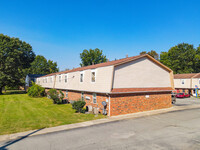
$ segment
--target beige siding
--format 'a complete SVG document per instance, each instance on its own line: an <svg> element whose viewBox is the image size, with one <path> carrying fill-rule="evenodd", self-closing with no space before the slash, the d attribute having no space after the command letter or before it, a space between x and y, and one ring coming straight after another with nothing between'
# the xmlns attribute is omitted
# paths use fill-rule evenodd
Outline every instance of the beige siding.
<svg viewBox="0 0 200 150"><path fill-rule="evenodd" d="M65 75L67 74L61 74L61 82L59 82L59 75L56 76L55 84L55 88L58 89L75 90L82 91L101 92L110 92L111 90L112 80L113 66L106 66L108 67L103 67L92 70L91 69L82 71L67 73L68 79L67 77L67 81L65 84ZM47 88L52 88L54 84L52 83L44 83L40 81L40 85ZM95 82L91 82L91 72L94 71L96 72L96 80ZM82 73L84 74L83 78L83 82L80 82L80 73ZM43 78L40 78L40 80L43 80Z"/></svg>
<svg viewBox="0 0 200 150"><path fill-rule="evenodd" d="M50 77L45 77L37 78L37 79L36 83L42 86L42 87L49 88L53 88L55 77L56 76L48 76ZM47 83L46 81L47 79Z"/></svg>
<svg viewBox="0 0 200 150"><path fill-rule="evenodd" d="M147 58L146 57L135 61L120 65L121 66L116 66L114 70L114 77L113 88L135 88L154 87L171 87L170 74L170 73L153 62Z"/></svg>
<svg viewBox="0 0 200 150"><path fill-rule="evenodd" d="M175 88L191 88L191 79L174 79L174 82ZM184 84L182 84L182 80L184 80Z"/></svg>
<svg viewBox="0 0 200 150"><path fill-rule="evenodd" d="M195 87L196 84L199 88L200 86L199 81L200 79L198 78L192 78L192 88L196 88Z"/></svg>

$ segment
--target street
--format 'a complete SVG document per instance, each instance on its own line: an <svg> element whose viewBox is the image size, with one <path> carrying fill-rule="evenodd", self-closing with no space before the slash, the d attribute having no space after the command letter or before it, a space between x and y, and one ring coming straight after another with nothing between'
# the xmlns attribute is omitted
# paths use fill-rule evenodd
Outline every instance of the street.
<svg viewBox="0 0 200 150"><path fill-rule="evenodd" d="M30 150L47 150L54 149L58 150L69 149L88 149L86 150L95 149L140 149L138 150L145 149L143 150L150 149L176 149L195 150L200 149L200 108L196 109L192 109L173 112L145 117L138 118L119 121L97 125L88 127L75 129L71 130L58 132L30 137L26 137L21 139L9 141L0 142L0 149L4 150L8 149L23 150L23 149ZM200 104L200 99L177 99L176 106L181 105L196 105Z"/></svg>

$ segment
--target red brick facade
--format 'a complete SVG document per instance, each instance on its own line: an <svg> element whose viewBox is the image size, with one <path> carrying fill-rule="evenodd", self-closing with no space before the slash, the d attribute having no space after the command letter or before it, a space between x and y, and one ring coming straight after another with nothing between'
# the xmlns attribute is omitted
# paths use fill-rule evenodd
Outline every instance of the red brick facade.
<svg viewBox="0 0 200 150"><path fill-rule="evenodd" d="M99 108L99 112L103 113L102 112L103 108L102 102L105 101L107 100L105 99L109 99L109 97L105 94L96 93L96 103L93 103L93 93L86 92L82 92L84 93L84 101L86 102L86 106L87 106L91 105L94 109L94 107ZM78 101L76 100L81 100L81 92L73 91L68 91L68 98L69 100L73 100ZM109 103L107 101L107 107L106 108L108 114ZM87 96L87 100L86 98Z"/></svg>
<svg viewBox="0 0 200 150"><path fill-rule="evenodd" d="M125 114L139 112L151 110L166 108L168 108L172 106L171 101L171 92L166 92L162 93L158 92L160 93L151 93L131 94L111 94L110 97L110 116L113 116ZM91 105L94 109L94 107L98 108L100 113L102 113L103 107L102 103L103 101L107 101L107 105L106 109L109 116L109 96L105 94L96 93L96 103L93 103L93 93L85 92L84 93L84 101L86 102L86 106L87 106ZM62 90L66 98L70 101L70 100L75 101L81 100L81 92L68 90L68 97L66 97L66 90ZM46 89L47 93L48 89Z"/></svg>
<svg viewBox="0 0 200 150"><path fill-rule="evenodd" d="M171 95L168 91L168 93L164 92L166 93L152 93L134 94L129 94L113 95L111 98L111 100L110 115L113 116L125 114L138 112L152 110L158 109L167 108L172 106L171 101Z"/></svg>

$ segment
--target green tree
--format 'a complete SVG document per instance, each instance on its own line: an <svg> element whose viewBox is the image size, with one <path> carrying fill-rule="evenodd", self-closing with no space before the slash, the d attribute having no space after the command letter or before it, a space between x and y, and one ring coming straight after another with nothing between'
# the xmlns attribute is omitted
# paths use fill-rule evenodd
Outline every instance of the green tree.
<svg viewBox="0 0 200 150"><path fill-rule="evenodd" d="M58 72L57 63L50 60L46 61L48 60L44 57L45 56L37 55L35 59L31 64L31 67L29 69L29 73L34 74L48 74L56 72Z"/></svg>
<svg viewBox="0 0 200 150"><path fill-rule="evenodd" d="M96 49L92 50L94 49L85 50L87 49L83 50L84 51L80 54L81 62L83 62L79 65L83 66L86 66L94 64L102 63L107 61L107 59L105 55L104 56L101 49L100 51L97 47Z"/></svg>
<svg viewBox="0 0 200 150"><path fill-rule="evenodd" d="M23 41L19 40L19 38L12 38L8 36L1 34L0 35L0 94L2 94L2 89L4 86L8 86L10 87L18 85L23 85L24 83L24 81L22 80L24 76L24 70L30 67L31 62L33 62L35 55L32 49L31 45Z"/></svg>
<svg viewBox="0 0 200 150"><path fill-rule="evenodd" d="M191 73L196 72L195 68L195 64L196 50L192 45L185 43L181 43L183 44L179 44L171 48L170 48L168 52L162 52L160 55L160 62L164 64L170 68L175 72L173 73Z"/></svg>
<svg viewBox="0 0 200 150"><path fill-rule="evenodd" d="M148 52L144 51L141 52L140 55L145 54L147 54L151 56L157 60L159 60L159 55L156 51L152 50Z"/></svg>
<svg viewBox="0 0 200 150"><path fill-rule="evenodd" d="M200 44L198 48L197 46L196 53L196 54L194 58L194 68L195 72L200 72Z"/></svg>

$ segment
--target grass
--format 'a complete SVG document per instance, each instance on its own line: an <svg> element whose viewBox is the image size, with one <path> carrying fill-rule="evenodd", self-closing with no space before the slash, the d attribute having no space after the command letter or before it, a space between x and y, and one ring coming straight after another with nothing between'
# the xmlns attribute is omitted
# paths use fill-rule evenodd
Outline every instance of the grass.
<svg viewBox="0 0 200 150"><path fill-rule="evenodd" d="M0 95L0 135L4 134L8 134L30 130L56 126L75 123L92 120L97 119L104 118L103 114L96 117L92 114L85 114L75 113L75 110L72 109L71 104L65 104L59 105L53 104L51 100L45 97L43 98L32 98L30 97L26 94L16 94L16 92L13 93L15 94L8 94Z"/></svg>

